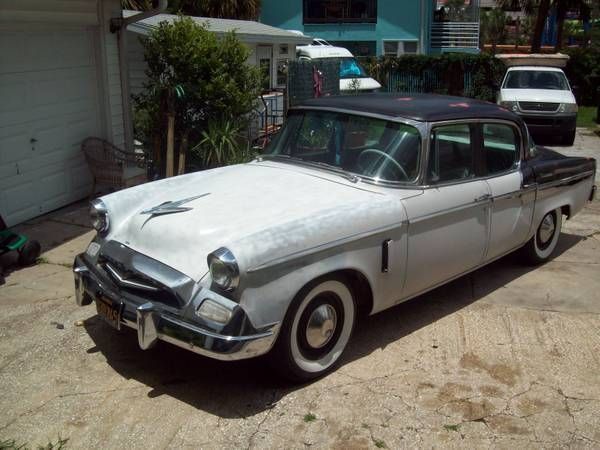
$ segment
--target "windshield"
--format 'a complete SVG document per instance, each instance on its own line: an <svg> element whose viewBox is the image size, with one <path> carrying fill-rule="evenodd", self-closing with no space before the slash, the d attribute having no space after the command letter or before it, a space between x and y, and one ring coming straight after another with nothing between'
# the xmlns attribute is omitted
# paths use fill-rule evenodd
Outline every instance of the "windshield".
<svg viewBox="0 0 600 450"><path fill-rule="evenodd" d="M562 72L531 70L513 70L508 73L503 87L509 89L538 89L561 90L570 90L565 76Z"/></svg>
<svg viewBox="0 0 600 450"><path fill-rule="evenodd" d="M341 58L340 63L340 79L357 78L364 78L368 77L368 76L362 67L355 58Z"/></svg>
<svg viewBox="0 0 600 450"><path fill-rule="evenodd" d="M418 130L412 126L380 119L340 113L317 111L291 111L283 129L266 151L266 155L290 157L296 160L331 168L378 180L393 182L411 182L417 178L421 142Z"/></svg>

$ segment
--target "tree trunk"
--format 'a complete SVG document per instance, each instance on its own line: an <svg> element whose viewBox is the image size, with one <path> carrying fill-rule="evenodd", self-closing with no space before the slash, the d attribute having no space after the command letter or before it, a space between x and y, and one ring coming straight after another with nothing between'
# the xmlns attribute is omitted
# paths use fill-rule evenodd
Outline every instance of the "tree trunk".
<svg viewBox="0 0 600 450"><path fill-rule="evenodd" d="M185 173L185 166L186 156L188 148L188 142L189 130L185 130L183 134L181 140L179 151L178 160L178 170L176 174L181 175Z"/></svg>
<svg viewBox="0 0 600 450"><path fill-rule="evenodd" d="M541 49L541 44L542 36L549 11L550 7L550 0L540 0L536 22L534 28L532 39L531 48L531 53L539 53Z"/></svg>
<svg viewBox="0 0 600 450"><path fill-rule="evenodd" d="M174 176L174 163L175 119L175 111L173 94L170 90L167 95L167 141L166 164L166 172L165 176L168 178Z"/></svg>
<svg viewBox="0 0 600 450"><path fill-rule="evenodd" d="M567 10L566 0L556 0L557 6L557 22L556 20L557 31L555 48L555 52L559 52L562 47L563 35L564 24Z"/></svg>

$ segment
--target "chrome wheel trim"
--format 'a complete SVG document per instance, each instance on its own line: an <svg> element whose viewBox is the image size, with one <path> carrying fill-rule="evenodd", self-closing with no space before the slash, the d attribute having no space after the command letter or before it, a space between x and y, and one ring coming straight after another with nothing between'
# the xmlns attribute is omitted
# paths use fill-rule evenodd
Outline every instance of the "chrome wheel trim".
<svg viewBox="0 0 600 450"><path fill-rule="evenodd" d="M323 304L318 307L312 312L307 324L306 331L306 342L312 347L317 349L325 346L331 339L335 331L337 323L337 315L335 310L330 304Z"/></svg>
<svg viewBox="0 0 600 450"><path fill-rule="evenodd" d="M559 238L562 225L562 213L561 208L557 208L544 216L533 238L534 250L538 258L544 260L550 257L556 247ZM554 226L554 230L550 239L543 244L541 238L540 233L543 223L547 216L551 216Z"/></svg>
<svg viewBox="0 0 600 450"><path fill-rule="evenodd" d="M543 219L539 229L539 238L542 245L543 245L549 242L553 236L555 232L556 226L554 217L553 213L548 213Z"/></svg>
<svg viewBox="0 0 600 450"><path fill-rule="evenodd" d="M296 365L302 370L311 373L317 373L325 370L334 364L341 355L347 344L350 338L353 326L355 314L355 309L353 297L348 287L342 282L335 280L328 280L316 286L305 296L297 310L292 323L290 345L291 355ZM338 320L337 327L341 327L337 340L330 351L320 358L312 360L305 357L300 349L297 338L299 321L304 311L315 297L327 292L333 293L339 298L344 309L344 318L341 324Z"/></svg>

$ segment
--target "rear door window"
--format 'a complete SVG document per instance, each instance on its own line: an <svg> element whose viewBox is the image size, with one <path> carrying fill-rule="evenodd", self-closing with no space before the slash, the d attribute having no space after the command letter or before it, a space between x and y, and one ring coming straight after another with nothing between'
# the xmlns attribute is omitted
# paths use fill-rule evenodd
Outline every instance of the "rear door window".
<svg viewBox="0 0 600 450"><path fill-rule="evenodd" d="M519 157L519 136L516 130L513 126L507 124L493 123L484 123L482 128L483 136L483 158L486 169L486 173L491 175L505 172L515 167Z"/></svg>
<svg viewBox="0 0 600 450"><path fill-rule="evenodd" d="M443 183L467 179L475 177L474 163L473 126L468 124L453 124L435 127L432 131L430 150L428 165L428 179L431 184Z"/></svg>

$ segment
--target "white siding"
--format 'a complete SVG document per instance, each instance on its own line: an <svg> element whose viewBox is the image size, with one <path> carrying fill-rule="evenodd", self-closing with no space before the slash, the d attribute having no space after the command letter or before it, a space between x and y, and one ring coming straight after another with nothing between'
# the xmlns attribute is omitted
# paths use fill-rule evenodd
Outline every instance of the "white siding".
<svg viewBox="0 0 600 450"><path fill-rule="evenodd" d="M128 43L128 61L129 69L130 93L133 95L138 94L143 91L143 86L147 79L145 72L147 66L144 57L144 50L140 40L140 35L132 32L128 32L127 45Z"/></svg>
<svg viewBox="0 0 600 450"><path fill-rule="evenodd" d="M120 148L125 148L125 128L123 116L123 101L121 87L118 41L117 33L110 33L110 18L120 16L120 2L117 0L103 0L101 7L101 16L100 33L102 68L105 111L106 119L105 118L107 139Z"/></svg>

